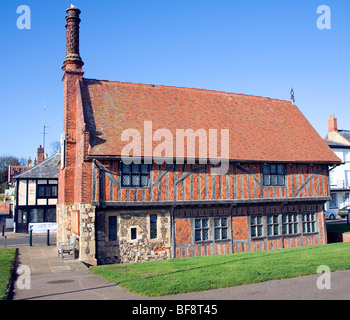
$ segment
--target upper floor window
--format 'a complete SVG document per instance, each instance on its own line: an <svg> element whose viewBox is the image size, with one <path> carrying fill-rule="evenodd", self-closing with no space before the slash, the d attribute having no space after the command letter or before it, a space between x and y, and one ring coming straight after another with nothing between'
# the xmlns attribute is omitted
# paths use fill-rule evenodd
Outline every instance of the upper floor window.
<svg viewBox="0 0 350 320"><path fill-rule="evenodd" d="M127 164L121 162L122 167L121 172L121 178L122 186L125 187L146 187L149 185L150 173L150 165L146 164L133 164L135 163Z"/></svg>
<svg viewBox="0 0 350 320"><path fill-rule="evenodd" d="M265 164L262 166L263 178L263 185L266 186L284 186L285 184L285 166L281 164Z"/></svg>
<svg viewBox="0 0 350 320"><path fill-rule="evenodd" d="M58 186L56 185L38 185L37 197L40 198L57 198L58 194Z"/></svg>

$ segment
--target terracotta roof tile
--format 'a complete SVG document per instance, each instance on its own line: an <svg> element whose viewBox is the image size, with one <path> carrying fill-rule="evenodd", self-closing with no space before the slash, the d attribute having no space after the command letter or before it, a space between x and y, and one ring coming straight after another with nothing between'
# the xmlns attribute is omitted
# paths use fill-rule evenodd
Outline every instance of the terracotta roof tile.
<svg viewBox="0 0 350 320"><path fill-rule="evenodd" d="M144 121L152 121L153 132L158 129L162 128L169 129L173 134L175 151L175 143L176 129L203 129L207 131L211 129L217 129L220 137L220 129L229 129L229 159L238 161L321 162L334 163L340 161L314 129L296 106L287 101L255 96L198 89L127 83L83 79L83 88L82 93L87 126L91 134L89 155L106 155L121 156L122 148L129 142L121 142L122 131L129 128L135 128L143 135ZM161 142L154 142L153 147L157 146ZM217 146L220 147L220 139Z"/></svg>

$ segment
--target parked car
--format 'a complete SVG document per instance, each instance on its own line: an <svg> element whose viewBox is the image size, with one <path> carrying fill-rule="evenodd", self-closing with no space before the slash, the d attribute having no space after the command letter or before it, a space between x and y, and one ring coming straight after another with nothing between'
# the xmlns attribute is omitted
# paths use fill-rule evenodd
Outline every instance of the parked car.
<svg viewBox="0 0 350 320"><path fill-rule="evenodd" d="M325 218L331 220L337 219L336 218L336 214L332 212L328 211L325 211Z"/></svg>
<svg viewBox="0 0 350 320"><path fill-rule="evenodd" d="M341 218L345 218L348 217L350 210L350 206L346 206L338 210L338 214Z"/></svg>

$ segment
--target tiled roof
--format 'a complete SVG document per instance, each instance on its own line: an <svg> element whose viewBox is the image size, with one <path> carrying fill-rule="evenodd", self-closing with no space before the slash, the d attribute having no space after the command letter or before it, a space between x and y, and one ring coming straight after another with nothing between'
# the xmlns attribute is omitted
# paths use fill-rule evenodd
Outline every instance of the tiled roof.
<svg viewBox="0 0 350 320"><path fill-rule="evenodd" d="M350 131L348 130L338 130L338 133L350 142Z"/></svg>
<svg viewBox="0 0 350 320"><path fill-rule="evenodd" d="M59 172L59 168L58 161L59 163L61 157L60 153L58 153L53 156L49 158L37 165L14 177L15 179L36 178L58 178Z"/></svg>
<svg viewBox="0 0 350 320"><path fill-rule="evenodd" d="M346 149L350 148L350 146L348 145L333 141L325 139L324 140L327 144L329 147L334 148L346 148Z"/></svg>
<svg viewBox="0 0 350 320"><path fill-rule="evenodd" d="M123 148L128 142L120 141L123 130L130 128L136 128L143 137L144 121L152 121L153 132L159 128L170 129L175 140L176 129L203 129L207 131L211 129L229 129L229 156L230 160L247 161L273 161L280 162L289 161L334 163L340 161L314 129L295 105L287 101L272 99L263 97L198 89L104 81L83 79L82 91L86 122L91 135L89 154L99 156L107 155L112 156L120 156ZM157 146L161 142L154 142L153 147ZM218 150L220 146L219 134L218 133Z"/></svg>
<svg viewBox="0 0 350 320"><path fill-rule="evenodd" d="M23 172L29 169L31 167L27 166L10 166L9 177L9 182L13 182L12 181L14 177L14 176L18 175Z"/></svg>

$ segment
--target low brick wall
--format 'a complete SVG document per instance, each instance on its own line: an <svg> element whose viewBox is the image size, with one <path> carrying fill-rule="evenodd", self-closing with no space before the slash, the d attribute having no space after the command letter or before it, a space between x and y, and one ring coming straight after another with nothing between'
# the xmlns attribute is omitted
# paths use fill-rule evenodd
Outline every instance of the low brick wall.
<svg viewBox="0 0 350 320"><path fill-rule="evenodd" d="M328 232L327 235L328 239L328 243L345 242L350 242L350 234L346 233Z"/></svg>
<svg viewBox="0 0 350 320"><path fill-rule="evenodd" d="M0 212L9 212L9 202L6 202L6 203L2 201L0 203Z"/></svg>

